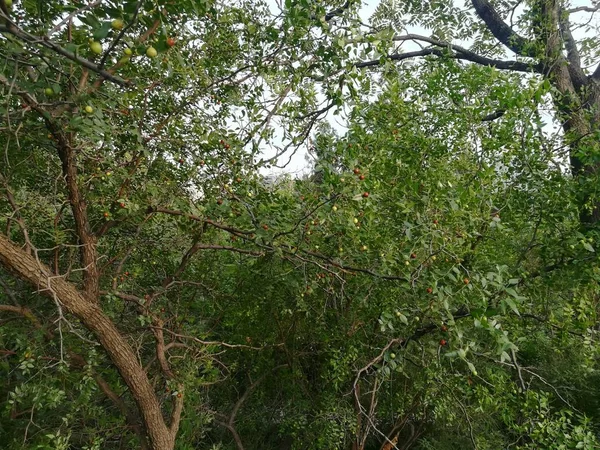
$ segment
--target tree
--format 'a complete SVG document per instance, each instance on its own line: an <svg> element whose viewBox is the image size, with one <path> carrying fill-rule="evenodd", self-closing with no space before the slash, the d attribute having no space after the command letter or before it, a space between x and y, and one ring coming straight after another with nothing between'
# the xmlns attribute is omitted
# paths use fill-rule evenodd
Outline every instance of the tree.
<svg viewBox="0 0 600 450"><path fill-rule="evenodd" d="M594 25L582 25L572 19L575 14L584 12L592 14L598 10L597 6L570 7L566 1L527 1L519 17L515 17L515 11L519 9L520 2L496 4L487 0L471 0L470 5L478 20L473 20L473 15L455 6L453 2L404 2L396 8L394 2L382 2L374 17L380 21L398 18L400 30L407 25L420 25L433 28L433 36L396 33L394 28L382 27L382 31L392 31L388 38L393 42L418 42L425 47L416 52L403 52L398 48L382 60L364 61L356 65L360 67L377 65L386 60L399 61L420 56L434 55L453 58L504 70L535 74L549 81L552 87L549 93L554 104L557 119L563 130L572 172L585 186L580 200L582 223L594 225L599 219L597 192L597 142L598 124L600 66L594 54L597 43L593 37L586 37L577 42L572 33L573 25L594 33ZM499 103L487 119L501 116L510 105ZM474 42L471 49L451 43L455 39L469 39ZM498 44L515 55L516 60L502 59L505 53ZM504 19L510 15L510 26Z"/></svg>
<svg viewBox="0 0 600 450"><path fill-rule="evenodd" d="M488 2L472 2L481 23L445 3L409 2L396 11L384 4L364 29L354 2L287 2L276 15L260 2L94 2L81 6L57 0L38 7L26 1L15 5L1 0L4 118L1 210L6 224L0 239L1 321L3 395L10 400L0 430L11 448L38 446L42 448L208 448L211 441L242 448L355 448L415 446L449 449L459 439L476 448L500 448L516 441L522 448L539 448L560 439L565 446L594 447L597 407L588 394L597 392L595 319L598 290L595 165L594 74L576 88L574 71L553 63L575 54L556 4L535 4L523 15L521 38L509 29ZM260 171L300 148L314 145L320 174L312 179L266 182ZM545 135L539 107L551 94L564 127L575 178L565 174L556 151L564 142ZM406 13L435 28L435 37L400 35L388 20ZM330 110L342 114L347 134L315 127ZM469 36L472 23L486 24L470 51L448 42ZM516 61L500 60L489 33L520 55ZM397 53L392 45L416 39L429 45L418 52ZM278 157L266 158L265 146L274 148ZM419 56L426 57L417 64L398 63ZM540 74L524 80L520 73Z"/></svg>

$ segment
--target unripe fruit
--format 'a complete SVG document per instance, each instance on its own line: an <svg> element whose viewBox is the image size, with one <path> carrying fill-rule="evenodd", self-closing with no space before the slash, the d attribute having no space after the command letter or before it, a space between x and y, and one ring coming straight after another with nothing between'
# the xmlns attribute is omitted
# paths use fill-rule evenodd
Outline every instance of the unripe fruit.
<svg viewBox="0 0 600 450"><path fill-rule="evenodd" d="M13 4L13 0L4 0L4 2L7 8L10 9L12 8Z"/></svg>
<svg viewBox="0 0 600 450"><path fill-rule="evenodd" d="M151 46L149 47L148 47L146 51L146 55L150 58L155 58L158 54L157 50L153 47Z"/></svg>
<svg viewBox="0 0 600 450"><path fill-rule="evenodd" d="M391 353L390 356L391 359L395 359L396 358L396 354L395 353Z"/></svg>
<svg viewBox="0 0 600 450"><path fill-rule="evenodd" d="M89 114L91 114L94 110L92 106L88 105L86 106L85 107L85 112Z"/></svg>
<svg viewBox="0 0 600 450"><path fill-rule="evenodd" d="M89 45L92 52L98 55L100 55L102 52L103 51L101 43L96 41L91 41Z"/></svg>
<svg viewBox="0 0 600 450"><path fill-rule="evenodd" d="M116 30L120 30L123 29L124 25L124 22L120 19L114 19L111 23L112 28Z"/></svg>
<svg viewBox="0 0 600 450"><path fill-rule="evenodd" d="M130 56L134 53L133 52L129 47L126 47L123 51L123 52L126 56Z"/></svg>
<svg viewBox="0 0 600 450"><path fill-rule="evenodd" d="M46 87L44 91L47 96L52 96L54 93L53 89L49 87Z"/></svg>
<svg viewBox="0 0 600 450"><path fill-rule="evenodd" d="M354 218L353 221L356 225L359 221L357 218Z"/></svg>
<svg viewBox="0 0 600 450"><path fill-rule="evenodd" d="M334 205L332 208L333 211L336 212L338 208L336 208L338 207Z"/></svg>

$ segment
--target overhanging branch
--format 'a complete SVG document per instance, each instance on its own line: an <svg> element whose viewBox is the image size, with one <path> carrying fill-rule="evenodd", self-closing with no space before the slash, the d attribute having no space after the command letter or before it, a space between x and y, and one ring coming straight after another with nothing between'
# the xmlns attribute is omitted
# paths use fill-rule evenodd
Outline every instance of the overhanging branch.
<svg viewBox="0 0 600 450"><path fill-rule="evenodd" d="M480 65L494 67L503 70L508 70L531 73L529 72L542 73L542 66L537 63L532 63L517 61L507 61L494 59L478 55L465 49L461 52L455 47L451 46L448 50L443 50L439 48L428 48L421 50L409 52L394 54L388 56L389 60L399 61L431 55L441 57L446 57L454 59L469 61ZM360 68L377 66L381 64L381 60L374 60L357 63L355 67ZM449 50L455 50L453 53Z"/></svg>
<svg viewBox="0 0 600 450"><path fill-rule="evenodd" d="M101 69L98 65L87 59L79 56L65 49L51 40L46 36L42 37L38 37L30 34L21 29L11 22L7 20L7 25L0 26L0 33L7 33L11 34L17 38L32 45L41 46L49 49L65 57L98 74L102 77L116 84L127 87L132 84L118 76L113 75L108 71Z"/></svg>
<svg viewBox="0 0 600 450"><path fill-rule="evenodd" d="M490 31L496 38L501 43L517 54L523 56L536 57L535 47L531 41L517 34L510 26L506 24L498 13L487 0L472 0L471 2L477 14L485 23Z"/></svg>

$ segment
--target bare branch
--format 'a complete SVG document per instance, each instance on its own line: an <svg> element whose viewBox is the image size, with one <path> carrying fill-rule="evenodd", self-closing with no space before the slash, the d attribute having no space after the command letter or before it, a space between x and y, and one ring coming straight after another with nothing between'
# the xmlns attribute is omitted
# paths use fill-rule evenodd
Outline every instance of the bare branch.
<svg viewBox="0 0 600 450"><path fill-rule="evenodd" d="M485 66L495 67L502 70L511 70L523 72L534 72L541 73L543 67L538 63L530 63L518 61L507 61L494 59L478 55L465 49L459 52L458 47L449 46L451 47L445 51L438 48L428 48L417 51L388 55L389 60L400 61L413 58L431 55L441 57L448 57L454 59L470 61ZM354 64L357 68L377 66L382 62L378 59ZM454 54L449 50L455 50Z"/></svg>
<svg viewBox="0 0 600 450"><path fill-rule="evenodd" d="M581 6L565 10L566 13L571 14L579 12L589 12L593 13L599 11L600 9L600 5L598 5L594 7L585 6Z"/></svg>
<svg viewBox="0 0 600 450"><path fill-rule="evenodd" d="M75 17L88 10L100 5L102 2L102 0L97 0L73 11L62 20L51 30L47 33L47 37L50 38L52 34L56 33L60 30L62 26L69 22Z"/></svg>

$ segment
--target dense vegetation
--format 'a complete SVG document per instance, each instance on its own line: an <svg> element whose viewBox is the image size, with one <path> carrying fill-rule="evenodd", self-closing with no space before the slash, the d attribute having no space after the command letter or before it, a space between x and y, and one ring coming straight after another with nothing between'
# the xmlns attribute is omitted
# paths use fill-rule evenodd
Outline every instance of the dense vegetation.
<svg viewBox="0 0 600 450"><path fill-rule="evenodd" d="M0 154L0 447L10 449L457 449L594 449L600 447L599 306L600 262L595 249L600 236L600 43L594 15L600 7L575 5L563 0L499 0L382 2L367 21L358 1L296 1L126 0L0 0L1 115ZM302 153L311 158L311 173L303 177L271 174Z"/></svg>

